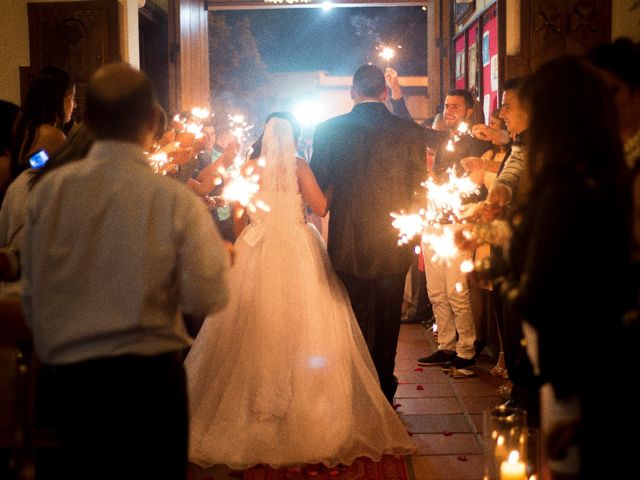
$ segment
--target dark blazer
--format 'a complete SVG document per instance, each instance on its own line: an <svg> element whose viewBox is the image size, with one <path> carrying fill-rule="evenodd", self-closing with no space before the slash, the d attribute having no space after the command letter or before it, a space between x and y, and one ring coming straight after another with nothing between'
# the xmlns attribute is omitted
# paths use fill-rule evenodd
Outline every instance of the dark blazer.
<svg viewBox="0 0 640 480"><path fill-rule="evenodd" d="M317 127L313 143L313 152L310 164L322 190L333 187L329 226L328 251L335 270L363 278L377 278L406 272L412 261L412 246L398 246L398 232L392 225L391 212L407 211L423 207L425 202L424 191L420 184L426 177L426 154L423 130L419 125L392 115L383 103L368 102L355 105L350 113L330 119Z"/></svg>

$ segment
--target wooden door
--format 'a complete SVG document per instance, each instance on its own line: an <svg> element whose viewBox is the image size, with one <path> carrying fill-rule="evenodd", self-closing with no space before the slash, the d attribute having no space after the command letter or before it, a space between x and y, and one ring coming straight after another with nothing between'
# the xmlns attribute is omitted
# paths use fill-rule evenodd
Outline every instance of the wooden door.
<svg viewBox="0 0 640 480"><path fill-rule="evenodd" d="M84 112L86 92L86 83L94 71L101 65L122 59L120 47L119 32L118 0L97 0L91 1L42 3L28 3L29 36L30 44L30 73L35 73L47 65L55 65L68 71L76 83L76 97L79 112Z"/></svg>
<svg viewBox="0 0 640 480"><path fill-rule="evenodd" d="M549 60L565 54L583 54L596 45L611 40L611 0L524 0L522 4L521 17L521 32L522 47L520 56L507 57L505 67L506 73L505 78L528 74Z"/></svg>

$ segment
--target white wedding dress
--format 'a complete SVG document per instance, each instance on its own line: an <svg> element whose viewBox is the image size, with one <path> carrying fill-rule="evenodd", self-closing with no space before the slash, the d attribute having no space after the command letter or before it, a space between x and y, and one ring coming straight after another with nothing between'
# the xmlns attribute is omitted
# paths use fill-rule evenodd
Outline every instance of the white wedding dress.
<svg viewBox="0 0 640 480"><path fill-rule="evenodd" d="M262 151L267 163L262 173L260 197L272 210L251 214L251 223L237 239L235 262L230 272L231 299L224 310L207 318L186 360L190 409L190 461L204 467L220 463L240 470L258 464L275 466L322 463L328 466L352 463L357 457L364 456L377 460L384 454L405 454L416 450L404 427L380 389L375 370L343 286L333 270L321 237L315 228L305 222L302 199L295 174L296 161L290 125L284 120L272 119L266 126Z"/></svg>

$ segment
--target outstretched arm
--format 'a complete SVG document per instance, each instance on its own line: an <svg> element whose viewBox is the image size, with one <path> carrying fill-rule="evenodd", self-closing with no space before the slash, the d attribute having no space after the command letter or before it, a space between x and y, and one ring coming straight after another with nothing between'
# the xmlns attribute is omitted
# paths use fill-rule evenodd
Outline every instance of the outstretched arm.
<svg viewBox="0 0 640 480"><path fill-rule="evenodd" d="M313 173L305 159L297 158L297 175L300 191L304 200L315 214L324 217L328 210L328 201L325 195L320 188Z"/></svg>

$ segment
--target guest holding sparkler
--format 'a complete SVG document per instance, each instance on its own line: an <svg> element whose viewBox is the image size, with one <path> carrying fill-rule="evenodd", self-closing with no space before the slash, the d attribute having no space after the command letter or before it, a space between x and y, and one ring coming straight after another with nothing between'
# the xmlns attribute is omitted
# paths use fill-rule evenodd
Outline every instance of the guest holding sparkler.
<svg viewBox="0 0 640 480"><path fill-rule="evenodd" d="M434 354L418 359L419 363L426 366L435 365L451 366L457 369L464 369L475 364L475 356L476 328L473 316L469 288L465 274L461 270L461 263L469 258L468 252L458 252L445 261L434 259L435 252L429 243L423 243L423 250L425 257L425 269L429 299L432 304L438 330L438 349ZM470 156L479 156L490 147L489 143L475 138L468 134L468 126L465 122L470 120L474 114L472 94L464 90L453 90L446 96L443 114L447 131L440 131L424 128L425 145L435 150L433 169L436 184L446 183L451 168L457 176L463 176L464 170L461 164L461 159ZM385 73L386 80L391 90L391 102L395 113L402 117L411 118L402 95L397 73L389 67ZM486 188L482 184L478 192L467 195L463 202L479 201L486 196ZM442 216L438 223L451 223L446 214ZM457 229L457 226L447 226L446 229Z"/></svg>
<svg viewBox="0 0 640 480"><path fill-rule="evenodd" d="M474 115L474 104L472 94L465 90L451 90L446 97L442 115L444 120L444 130L437 130L430 128L424 128L425 144L435 151L433 174L445 181L447 180L447 169L454 168L458 176L464 175L464 170L460 164L460 159L471 156L479 156L492 146L486 141L480 140L468 134L471 127L469 123ZM397 72L391 68L387 68L385 72L385 79L391 91L391 104L393 113L403 118L412 119L404 99Z"/></svg>

